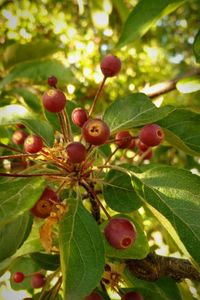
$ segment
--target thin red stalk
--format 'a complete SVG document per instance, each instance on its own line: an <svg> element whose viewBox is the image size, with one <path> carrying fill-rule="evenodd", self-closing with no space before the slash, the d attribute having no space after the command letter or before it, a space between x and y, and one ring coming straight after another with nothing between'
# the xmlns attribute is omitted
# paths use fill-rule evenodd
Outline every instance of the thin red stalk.
<svg viewBox="0 0 200 300"><path fill-rule="evenodd" d="M15 155L10 155L0 156L0 160L7 159L16 158L31 157L38 156L38 154L13 154Z"/></svg>
<svg viewBox="0 0 200 300"><path fill-rule="evenodd" d="M59 174L55 173L41 173L35 174L37 173L33 174L24 174L8 173L4 173L0 172L0 176L11 177L30 177L45 176L63 176L66 174L57 173Z"/></svg>
<svg viewBox="0 0 200 300"><path fill-rule="evenodd" d="M69 138L70 142L73 138L72 137L70 123L69 122L68 115L67 115L65 110L61 110L63 111L61 112L63 117L64 123L64 124L66 127L67 134Z"/></svg>
<svg viewBox="0 0 200 300"><path fill-rule="evenodd" d="M64 137L65 142L67 143L69 139L67 134L66 129L64 125L65 125L62 118L62 113L57 113L58 117L61 127L62 132Z"/></svg>
<svg viewBox="0 0 200 300"><path fill-rule="evenodd" d="M13 147L6 145L2 143L0 143L0 147L8 149L14 151L14 152L23 153L22 151Z"/></svg>
<svg viewBox="0 0 200 300"><path fill-rule="evenodd" d="M105 208L102 204L95 192L96 191L93 191L83 179L81 182L81 184L85 189L86 191L92 195L92 196L96 201L101 208L104 212L108 219L112 218L111 217Z"/></svg>
<svg viewBox="0 0 200 300"><path fill-rule="evenodd" d="M107 164L117 151L119 148L118 146L110 155L107 159L104 164L104 166Z"/></svg>
<svg viewBox="0 0 200 300"><path fill-rule="evenodd" d="M96 105L98 99L100 95L104 85L107 78L105 75L101 84L98 89L94 99L91 107L89 113L89 115L90 117L93 112Z"/></svg>

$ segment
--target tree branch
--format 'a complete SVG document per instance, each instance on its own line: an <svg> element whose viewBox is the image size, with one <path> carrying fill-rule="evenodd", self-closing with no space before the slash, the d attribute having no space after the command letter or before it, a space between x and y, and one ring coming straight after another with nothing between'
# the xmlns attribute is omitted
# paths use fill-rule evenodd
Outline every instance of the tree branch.
<svg viewBox="0 0 200 300"><path fill-rule="evenodd" d="M155 281L164 276L170 277L176 281L180 281L186 278L193 280L200 281L200 273L196 269L189 261L189 260L170 257L161 256L154 253L150 253L146 258L141 260L133 259L127 261L127 265L131 273L137 278L149 281Z"/></svg>
<svg viewBox="0 0 200 300"><path fill-rule="evenodd" d="M176 89L176 83L181 79L196 75L200 75L200 69L194 69L185 74L177 77L171 80L165 82L159 83L149 87L145 87L142 91L144 93L150 98L155 98Z"/></svg>

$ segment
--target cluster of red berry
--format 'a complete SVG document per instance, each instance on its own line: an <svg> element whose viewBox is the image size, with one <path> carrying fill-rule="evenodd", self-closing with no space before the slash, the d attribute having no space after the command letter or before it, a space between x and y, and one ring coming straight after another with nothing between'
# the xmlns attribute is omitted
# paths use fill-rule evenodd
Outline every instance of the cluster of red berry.
<svg viewBox="0 0 200 300"><path fill-rule="evenodd" d="M80 166L79 170L82 176L88 166L88 162L86 163L90 147L95 146L100 146L106 143L112 142L113 140L109 141L111 133L108 125L102 119L91 117L97 98L96 98L89 113L84 109L80 107L75 108L72 112L71 117L72 123L81 128L81 137L79 142L75 141L71 138L67 137L62 150L65 151L68 161L72 164ZM118 132L114 137L114 141L118 149L134 149L136 146L144 159L150 159L152 155L151 147L159 145L164 138L164 133L161 127L156 124L149 124L144 126L135 138L130 132L126 130ZM137 237L137 233L134 223L127 218L123 217L110 217L104 231L105 238L112 247L123 250L132 247ZM67 103L67 100L64 93L56 87L57 83L57 78L53 76L48 78L49 90L45 92L42 98L43 105L46 110L51 113L56 113L61 120L61 115L64 111ZM23 125L19 124L20 129L15 132L12 137L13 144L24 145L24 151L31 154L40 152L45 154L45 147L42 138L36 135L29 135L22 129ZM46 218L50 216L54 204L59 203L60 199L55 191L51 188L48 185L39 199L31 210L32 215L41 218ZM104 76L104 82L107 77L113 77L121 70L121 63L119 59L112 55L108 55L101 61L101 69ZM32 287L43 287L45 280L43 274L38 273L32 276L31 283ZM122 296L121 300L143 300L143 298L139 293L131 291ZM85 298L85 300L101 300L104 298L96 292L94 292ZM23 273L18 272L13 275L14 282L22 282L25 277ZM83 138L86 143L81 143ZM64 128L63 135L65 130Z"/></svg>
<svg viewBox="0 0 200 300"><path fill-rule="evenodd" d="M46 281L45 276L43 274L39 273L37 273L26 275L22 272L14 272L16 273L12 274L12 278L15 283L21 283L23 282L25 278L31 277L31 281L30 283L32 288L40 288L44 286Z"/></svg>

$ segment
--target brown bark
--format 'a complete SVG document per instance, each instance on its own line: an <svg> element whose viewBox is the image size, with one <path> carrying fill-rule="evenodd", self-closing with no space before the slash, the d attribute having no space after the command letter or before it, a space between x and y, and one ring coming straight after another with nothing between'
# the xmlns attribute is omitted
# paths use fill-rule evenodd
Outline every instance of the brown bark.
<svg viewBox="0 0 200 300"><path fill-rule="evenodd" d="M152 99L167 93L171 91L176 89L176 83L181 79L186 78L191 76L200 75L200 69L194 69L183 75L177 77L171 80L156 84L147 88L145 88L141 91L144 92L149 98L153 98Z"/></svg>
<svg viewBox="0 0 200 300"><path fill-rule="evenodd" d="M141 260L137 260L135 259L127 261L127 265L131 273L137 278L149 281L155 281L164 276L170 277L176 281L180 281L186 278L193 280L200 281L200 274L195 267L191 264L189 260L170 257L161 256L154 253L151 253L145 258Z"/></svg>

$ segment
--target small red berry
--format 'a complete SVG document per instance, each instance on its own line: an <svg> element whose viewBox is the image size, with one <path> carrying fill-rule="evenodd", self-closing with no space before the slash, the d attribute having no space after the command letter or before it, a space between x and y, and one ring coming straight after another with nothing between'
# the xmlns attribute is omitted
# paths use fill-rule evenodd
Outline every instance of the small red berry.
<svg viewBox="0 0 200 300"><path fill-rule="evenodd" d="M45 282L45 276L40 273L37 273L33 275L31 279L31 286L34 288L40 288L44 286Z"/></svg>
<svg viewBox="0 0 200 300"><path fill-rule="evenodd" d="M144 300L144 297L143 299L142 295L137 292L130 292L126 293L126 294L122 296L121 300Z"/></svg>
<svg viewBox="0 0 200 300"><path fill-rule="evenodd" d="M26 127L22 124L20 123L15 125L17 126L16 127L21 129Z"/></svg>
<svg viewBox="0 0 200 300"><path fill-rule="evenodd" d="M57 80L58 79L54 76L50 76L49 78L48 76L48 81L47 81L49 86L56 88Z"/></svg>
<svg viewBox="0 0 200 300"><path fill-rule="evenodd" d="M44 191L39 199L31 209L32 210L30 210L33 215L40 218L47 218L50 214L52 210L54 204L60 202L60 199L54 190L53 191L50 187L46 187Z"/></svg>
<svg viewBox="0 0 200 300"><path fill-rule="evenodd" d="M109 54L103 58L100 65L101 69L102 72L105 77L112 77L116 75L120 71L121 67L121 63L120 59L115 56L111 54Z"/></svg>
<svg viewBox="0 0 200 300"><path fill-rule="evenodd" d="M27 133L22 130L17 130L13 133L12 138L12 140L14 144L19 145L23 144L28 135Z"/></svg>
<svg viewBox="0 0 200 300"><path fill-rule="evenodd" d="M146 145L139 140L138 141L137 145L140 150L144 152L145 151L150 147Z"/></svg>
<svg viewBox="0 0 200 300"><path fill-rule="evenodd" d="M84 123L82 130L82 133L85 140L87 142L93 145L101 145L103 144L109 139L110 135L110 130L107 124L103 121L99 119L90 119Z"/></svg>
<svg viewBox="0 0 200 300"><path fill-rule="evenodd" d="M25 152L30 153L36 153L40 151L43 147L43 142L41 137L36 135L30 135L25 139L24 144L24 148Z"/></svg>
<svg viewBox="0 0 200 300"><path fill-rule="evenodd" d="M71 116L73 123L77 126L82 127L84 124L88 119L88 115L86 111L84 109L80 108L75 108L72 112Z"/></svg>
<svg viewBox="0 0 200 300"><path fill-rule="evenodd" d="M134 224L129 220L125 218L114 218L110 219L104 230L105 236L112 247L119 249L124 249L128 248L133 245L135 241L137 233Z"/></svg>
<svg viewBox="0 0 200 300"><path fill-rule="evenodd" d="M82 143L78 142L72 142L66 147L66 151L71 162L72 161L74 163L80 163L84 161L86 157L87 153L85 146Z"/></svg>
<svg viewBox="0 0 200 300"><path fill-rule="evenodd" d="M15 272L12 276L12 278L15 283L19 283L23 282L25 277L24 273L20 272Z"/></svg>
<svg viewBox="0 0 200 300"><path fill-rule="evenodd" d="M66 104L66 99L65 95L62 91L55 89L51 89L44 93L42 100L43 100L43 104L46 110L50 112L55 113L61 112L64 108Z"/></svg>
<svg viewBox="0 0 200 300"><path fill-rule="evenodd" d="M139 134L139 139L140 137L141 142L148 146L154 146L159 145L164 138L164 133L162 129L159 125L155 124L148 124L150 125L145 125L141 130Z"/></svg>
<svg viewBox="0 0 200 300"><path fill-rule="evenodd" d="M118 146L119 148L124 149L129 147L132 139L132 137L128 131L121 131L117 133L115 137L115 142Z"/></svg>
<svg viewBox="0 0 200 300"><path fill-rule="evenodd" d="M91 294L84 298L84 300L104 300L104 299L100 294L96 292L92 292Z"/></svg>

